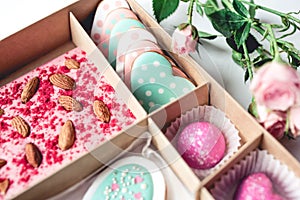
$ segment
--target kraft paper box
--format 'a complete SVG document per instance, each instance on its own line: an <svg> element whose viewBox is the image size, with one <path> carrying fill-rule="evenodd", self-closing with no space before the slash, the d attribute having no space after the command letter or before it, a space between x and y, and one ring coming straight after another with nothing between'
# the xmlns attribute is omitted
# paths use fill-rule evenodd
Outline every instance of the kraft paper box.
<svg viewBox="0 0 300 200"><path fill-rule="evenodd" d="M164 159L170 163L170 167L190 192L197 194L196 199L213 199L209 192L217 180L237 163L255 149L265 149L289 168L296 176L300 177L300 163L279 143L274 139L199 65L189 56L178 56L170 52L171 38L141 6L134 0L128 0L129 4L146 27L151 27L152 32L157 39L160 45L186 73L196 84L195 90L180 98L147 115L125 85L111 68L106 69L104 75L111 85L116 89L116 93L126 99L127 105L136 116L137 120L134 124L121 132L109 141L101 145L88 154L84 155L79 159L17 196L17 199L47 198L65 190L94 172L104 164L98 161L108 161L117 155L146 130L153 134L153 143ZM77 46L86 51L92 61L98 66L109 65L106 59L89 38L93 17L100 0L82 0L75 3L0 41L0 86L4 85L14 80L50 60ZM241 145L236 153L229 158L224 164L213 173L201 180L191 170L165 136L166 127L184 112L203 105L213 106L225 113L227 118L235 125L241 139ZM110 153L105 155L100 153L108 149ZM100 159L94 155L104 155Z"/></svg>

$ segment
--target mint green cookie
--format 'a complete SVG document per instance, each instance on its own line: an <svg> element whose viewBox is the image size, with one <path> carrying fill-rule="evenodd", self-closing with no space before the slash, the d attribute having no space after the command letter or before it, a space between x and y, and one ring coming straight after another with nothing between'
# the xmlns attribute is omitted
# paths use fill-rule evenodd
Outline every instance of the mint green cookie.
<svg viewBox="0 0 300 200"><path fill-rule="evenodd" d="M121 34L126 32L132 28L145 28L145 26L139 21L135 19L131 19L127 18L117 22L113 29L112 29L109 41L109 49L108 60L111 65L115 68L116 64L117 47L118 47L119 40L121 37L123 35Z"/></svg>
<svg viewBox="0 0 300 200"><path fill-rule="evenodd" d="M140 165L136 164L126 164L113 170L101 183L93 195L91 200L104 200L108 199L110 200L115 199L122 200L126 200L130 199L135 200L141 199L146 200L153 200L153 181L151 176L147 169Z"/></svg>
<svg viewBox="0 0 300 200"><path fill-rule="evenodd" d="M176 99L177 95L168 88L167 88L163 85L155 83L146 83L141 86L134 91L133 94L139 101L142 106L146 111L147 113L151 113L153 111L170 102Z"/></svg>
<svg viewBox="0 0 300 200"><path fill-rule="evenodd" d="M154 52L146 52L137 57L133 64L131 72L131 90L136 98L141 102L145 110L149 112L158 107L156 106L150 110L149 109L155 105L162 105L167 103L178 98L187 93L195 88L194 84L188 80L184 78L177 76L173 76L172 71L172 67L169 61L165 57L158 53Z"/></svg>

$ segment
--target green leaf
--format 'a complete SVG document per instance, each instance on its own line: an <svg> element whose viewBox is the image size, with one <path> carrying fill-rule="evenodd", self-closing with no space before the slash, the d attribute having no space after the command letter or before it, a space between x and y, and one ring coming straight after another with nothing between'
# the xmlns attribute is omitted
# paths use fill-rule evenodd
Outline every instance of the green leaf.
<svg viewBox="0 0 300 200"><path fill-rule="evenodd" d="M272 61L272 59L270 58L266 58L259 60L259 61L254 63L254 68L258 68L265 64L266 63Z"/></svg>
<svg viewBox="0 0 300 200"><path fill-rule="evenodd" d="M164 20L165 19L175 12L179 4L179 0L153 0L153 5L152 3L154 14L155 17L159 24L162 20Z"/></svg>
<svg viewBox="0 0 300 200"><path fill-rule="evenodd" d="M243 67L244 63L243 65L243 54L236 51L232 50L232 58L235 63L242 67Z"/></svg>
<svg viewBox="0 0 300 200"><path fill-rule="evenodd" d="M289 36L294 34L297 30L297 26L294 26L293 24L293 28L291 32L290 30L290 32L283 35L278 38L278 39L282 39Z"/></svg>
<svg viewBox="0 0 300 200"><path fill-rule="evenodd" d="M203 39L207 39L211 40L216 38L219 36L216 35L201 31L198 31L198 36Z"/></svg>
<svg viewBox="0 0 300 200"><path fill-rule="evenodd" d="M218 32L222 33L225 37L229 37L232 35L232 31L236 31L236 30L240 29L247 20L248 19L246 19L239 15L234 12L224 9L217 11L209 15L209 17L211 21L213 26Z"/></svg>
<svg viewBox="0 0 300 200"><path fill-rule="evenodd" d="M251 24L252 23L248 22L246 24L245 22L241 29L237 30L234 38L235 42L237 46L237 48L240 48L241 46L246 40L247 39L250 32Z"/></svg>
<svg viewBox="0 0 300 200"><path fill-rule="evenodd" d="M196 9L197 13L201 16L203 16L204 11L203 13L203 11L201 2L198 0L196 0Z"/></svg>
<svg viewBox="0 0 300 200"><path fill-rule="evenodd" d="M291 55L291 64L296 67L299 67L300 66L300 62L299 58L295 57L297 56Z"/></svg>
<svg viewBox="0 0 300 200"><path fill-rule="evenodd" d="M257 42L256 38L250 33L249 32L248 38L246 40L246 46L249 54L253 52L255 51L253 50L255 50L261 46L262 46L261 44ZM229 46L234 50L240 53L244 54L244 51L242 47L238 48L237 47L237 46L234 40L233 35L232 37L226 38L226 41Z"/></svg>
<svg viewBox="0 0 300 200"><path fill-rule="evenodd" d="M249 6L249 14L251 19L254 19L256 12L257 7L255 6ZM254 0L249 1L254 4Z"/></svg>
<svg viewBox="0 0 300 200"><path fill-rule="evenodd" d="M248 112L256 118L260 117L259 116L257 111L257 107L256 102L254 98L252 98L252 102L250 104L248 108Z"/></svg>
<svg viewBox="0 0 300 200"><path fill-rule="evenodd" d="M227 0L221 0L221 2L224 8L228 10L232 10L233 12L234 9L231 2Z"/></svg>
<svg viewBox="0 0 300 200"><path fill-rule="evenodd" d="M281 21L284 26L285 27L278 31L280 32L284 32L288 30L290 28L291 24L289 20L285 17L281 17Z"/></svg>
<svg viewBox="0 0 300 200"><path fill-rule="evenodd" d="M191 0L180 0L184 2L189 2Z"/></svg>
<svg viewBox="0 0 300 200"><path fill-rule="evenodd" d="M249 17L249 13L246 7L238 0L233 0L233 6L236 12L245 17Z"/></svg>
<svg viewBox="0 0 300 200"><path fill-rule="evenodd" d="M189 24L187 23L184 23L180 24L177 28L180 30L182 30L186 28Z"/></svg>
<svg viewBox="0 0 300 200"><path fill-rule="evenodd" d="M205 4L204 5L204 11L207 16L208 16L213 13L219 10L217 1L215 0L207 0Z"/></svg>
<svg viewBox="0 0 300 200"><path fill-rule="evenodd" d="M286 53L289 59L289 63L295 67L293 68L297 68L298 67L300 63L299 64L300 58L300 50L297 49L294 45L294 44L285 40L280 40L282 39L278 40L277 39L277 43L280 48Z"/></svg>

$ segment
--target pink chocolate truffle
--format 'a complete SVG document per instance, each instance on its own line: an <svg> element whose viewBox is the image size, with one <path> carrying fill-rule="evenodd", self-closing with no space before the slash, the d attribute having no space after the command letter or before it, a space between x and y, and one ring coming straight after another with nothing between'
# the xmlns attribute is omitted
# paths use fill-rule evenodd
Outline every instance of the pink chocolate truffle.
<svg viewBox="0 0 300 200"><path fill-rule="evenodd" d="M185 127L178 137L177 144L177 148L179 152L190 167L196 169L208 169L213 167L223 158L226 148L226 144L225 139L222 132L218 128L212 124L208 122L194 122Z"/></svg>
<svg viewBox="0 0 300 200"><path fill-rule="evenodd" d="M244 179L241 184L238 188L237 192L235 194L235 200L280 200L284 199L273 191L273 186L271 181L264 173L260 172L257 173L255 173L251 174Z"/></svg>

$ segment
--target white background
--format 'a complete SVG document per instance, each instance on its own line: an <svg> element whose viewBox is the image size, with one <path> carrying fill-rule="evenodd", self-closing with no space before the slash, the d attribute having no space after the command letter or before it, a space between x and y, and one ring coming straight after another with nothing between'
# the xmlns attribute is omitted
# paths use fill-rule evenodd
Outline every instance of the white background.
<svg viewBox="0 0 300 200"><path fill-rule="evenodd" d="M49 15L66 6L76 1L77 0L0 0L0 40L1 40L14 33L22 29L44 17Z"/></svg>

